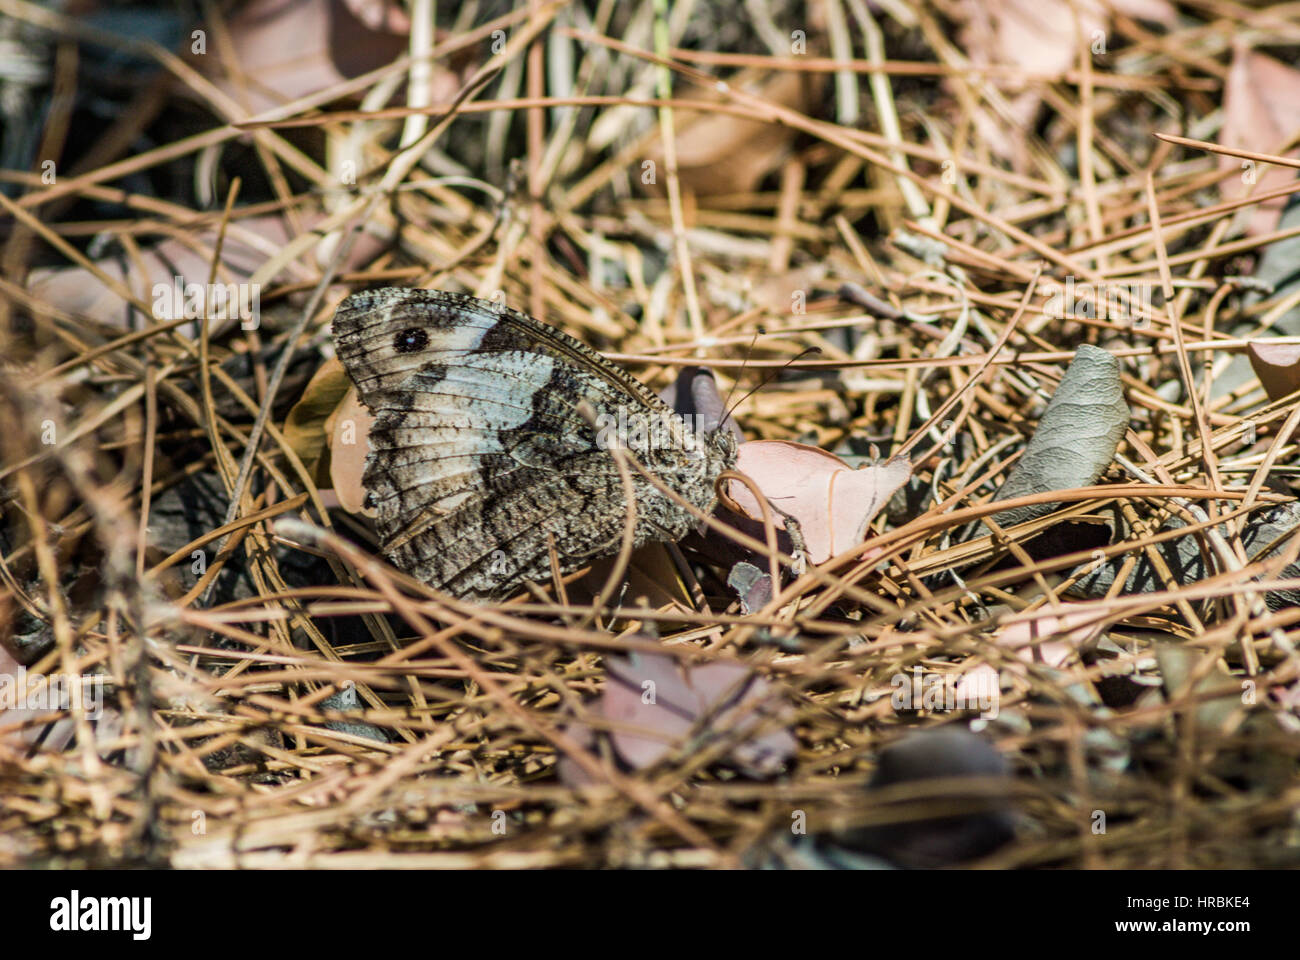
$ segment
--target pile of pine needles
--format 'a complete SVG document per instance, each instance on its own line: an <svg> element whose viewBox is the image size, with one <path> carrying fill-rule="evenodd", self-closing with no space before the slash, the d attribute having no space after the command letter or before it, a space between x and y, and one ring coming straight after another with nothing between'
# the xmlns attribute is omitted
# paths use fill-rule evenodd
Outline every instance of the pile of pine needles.
<svg viewBox="0 0 1300 960"><path fill-rule="evenodd" d="M411 31L409 58L259 113L212 80L253 86L221 20L204 24L214 51L200 64L144 39L100 35L31 3L5 0L8 26L48 46L52 105L37 126L42 153L72 171L43 182L41 165L3 171L4 275L0 282L0 464L4 532L0 615L11 654L29 640L28 674L100 677L103 705L0 715L0 864L220 867L713 867L749 863L801 813L812 833L876 817L867 784L880 750L909 730L971 722L1007 757L1016 783L1017 839L980 862L997 867L1253 866L1300 858L1296 607L1268 608L1249 578L1279 572L1247 561L1232 520L1224 537L1240 563L1136 596L1071 597L1070 576L1096 546L1031 550L1052 529L1102 529L1104 557L1138 557L1189 503L1217 516L1289 500L1298 395L1270 399L1253 373L1219 396L1214 377L1298 299L1245 281L1260 253L1297 228L1243 234L1242 217L1266 196L1240 192L1241 161L1261 164L1285 143L1232 152L1214 145L1236 35L1263 44L1285 30L1238 6L1187 2L1172 29L1115 16L1101 57L1085 41L1057 75L977 64L955 4L788 4L535 4L501 16L439 17L437 31ZM661 590L623 590L598 610L548 583L507 603L474 606L433 592L382 563L363 520L335 509L284 418L330 350L328 320L347 292L389 283L493 294L606 352L658 390L695 364L743 399L734 415L748 439L795 439L853 459L911 451L914 480L871 525L872 546L784 580L763 610L745 611L720 566L682 548L679 566L646 564ZM661 648L688 662L744 661L784 692L798 749L779 776L748 780L699 743L641 771L599 757L604 783L568 786L556 763L586 749L566 732L606 682L606 656ZM1081 343L1118 357L1132 419L1117 458L1095 484L1053 493L1052 517L973 541L957 535L1004 480ZM262 283L259 328L157 318L141 252L177 240L227 277L224 244L254 250L242 278ZM964 675L986 665L1002 677L996 718L943 709L899 711L891 701L898 675ZM1041 285L1141 280L1166 293L1149 317L1051 315ZM88 139L71 111L104 51L135 58L117 119ZM68 270L121 307L116 318L43 294L36 270ZM207 499L170 505L202 526L171 542L156 534L167 497L202 479ZM401 101L401 82L431 67L449 78L446 101ZM1038 97L1032 127L1010 128L1013 98ZM269 216L286 224L278 241L240 224ZM1003 642L1013 623L1033 640L1019 651ZM1011 156L986 138L1011 132Z"/></svg>

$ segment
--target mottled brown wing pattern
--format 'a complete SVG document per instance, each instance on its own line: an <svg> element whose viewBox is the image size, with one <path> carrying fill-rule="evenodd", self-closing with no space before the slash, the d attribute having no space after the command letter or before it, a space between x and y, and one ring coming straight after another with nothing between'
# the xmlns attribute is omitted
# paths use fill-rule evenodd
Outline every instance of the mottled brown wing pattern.
<svg viewBox="0 0 1300 960"><path fill-rule="evenodd" d="M553 538L563 573L618 549L627 507L614 457L598 441L598 431L578 408L585 401L598 416L618 417L619 409L674 420L668 408L645 386L583 344L552 327L490 301L438 291L393 288L350 295L338 308L333 327L338 356L374 417L364 481L377 511L377 524L384 550L394 563L425 582L461 597L505 596L524 581L549 579L549 542ZM667 452L633 447L632 451L670 487L704 510L713 508L713 480L735 460L730 444L691 457L670 448L690 446L678 419ZM633 470L637 508L636 541L681 538L695 521Z"/></svg>

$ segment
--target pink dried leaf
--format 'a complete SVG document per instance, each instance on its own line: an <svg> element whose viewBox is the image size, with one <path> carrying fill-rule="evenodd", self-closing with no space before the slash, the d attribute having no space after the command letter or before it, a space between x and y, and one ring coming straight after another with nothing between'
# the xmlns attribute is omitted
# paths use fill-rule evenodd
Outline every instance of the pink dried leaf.
<svg viewBox="0 0 1300 960"><path fill-rule="evenodd" d="M1226 82L1223 107L1224 122L1218 139L1222 145L1266 153L1283 147L1300 127L1300 71L1241 45L1237 45ZM1238 196L1250 191L1259 194L1284 186L1296 177L1295 169L1251 162L1228 156L1220 156L1219 169L1241 169L1243 185ZM1256 206L1246 226L1247 235L1258 236L1271 232L1277 228L1285 202L1285 197Z"/></svg>
<svg viewBox="0 0 1300 960"><path fill-rule="evenodd" d="M356 389L352 386L327 425L330 432L330 476L334 492L341 507L353 514L375 515L376 509L367 505L366 492L362 480L369 448L369 434L374 419L372 414L359 400Z"/></svg>
<svg viewBox="0 0 1300 960"><path fill-rule="evenodd" d="M701 718L707 715L710 729L727 732L735 725L741 734L759 730L774 698L769 683L740 663L711 663L687 668L668 656L638 654L628 659L612 657L606 662L610 677L598 708L603 717L622 726L610 733L615 749L623 761L638 769L653 765L680 744ZM771 775L794 751L798 743L787 729L778 728L758 736L747 736L732 749L730 756L737 765L756 775Z"/></svg>
<svg viewBox="0 0 1300 960"><path fill-rule="evenodd" d="M1248 353L1251 365L1270 401L1275 401L1300 388L1300 344L1288 344L1274 343L1265 340L1249 342Z"/></svg>
<svg viewBox="0 0 1300 960"><path fill-rule="evenodd" d="M966 6L970 13L960 36L975 66L1008 65L1031 74L1054 75L1078 68L1081 40L1099 65L1103 59L1097 49L1097 40L1107 41L1105 30L1111 17L1108 9L1135 19L1161 23L1172 31L1177 25L1177 11L1165 0L1116 0L1112 4L1097 0L990 0ZM979 134L999 157L1016 158L1018 166L1029 159L1020 128L1032 124L1041 104L1041 94L1033 87L1018 93L1008 83L1004 78L1006 106L1001 117L980 110L975 118Z"/></svg>
<svg viewBox="0 0 1300 960"><path fill-rule="evenodd" d="M711 663L692 668L688 678L699 695L701 713L713 710L725 701L728 705L713 714L712 726L719 730L735 730L746 735L731 751L731 757L738 765L756 775L769 776L776 773L797 748L797 741L785 726L776 727L759 736L752 735L761 727L774 702L768 681L741 665L732 663Z"/></svg>
<svg viewBox="0 0 1300 960"><path fill-rule="evenodd" d="M906 456L868 465L854 469L838 457L818 448L788 441L752 441L740 445L737 469L750 477L771 503L798 520L811 563L820 563L865 540L870 523L892 494L910 478L912 467ZM728 487L731 498L754 520L762 520L763 510L745 485L733 480ZM785 529L783 517L773 510L773 522L778 529Z"/></svg>
<svg viewBox="0 0 1300 960"><path fill-rule="evenodd" d="M95 262L97 269L138 295L150 308L155 321L197 315L190 307L203 305L211 269L210 258L202 251L214 248L217 232L215 227L194 232L194 244L169 239L142 253L139 260L145 275L138 273L133 259L125 270L118 258L110 256ZM245 283L255 270L289 241L288 227L281 216L243 218L231 224L224 242L216 285L242 284L236 301L215 312L210 323L213 337L239 322L247 322L260 291ZM129 316L126 302L85 267L41 267L31 271L27 289L36 300L68 313L111 326L121 326ZM352 247L346 262L346 268L360 268L382 250L382 242L363 233ZM311 280L313 276L295 263L283 274L284 279ZM198 336L198 321L180 327L185 336ZM314 212L302 218L307 229L322 217Z"/></svg>
<svg viewBox="0 0 1300 960"><path fill-rule="evenodd" d="M1061 668L1077 651L1079 645L1086 642L1098 624L1096 613L1087 611L1070 611L1059 615L1043 615L1006 624L997 636L998 644L1014 650L1018 658L1028 663L1039 661L1052 668ZM969 700L983 692L998 689L998 671L990 665L982 664L972 669L964 671L955 688L956 697ZM1041 637L1061 635L1060 639L1037 642Z"/></svg>
<svg viewBox="0 0 1300 960"><path fill-rule="evenodd" d="M224 59L208 52L193 56L194 66L205 72L222 91L254 115L330 87L391 62L407 50L410 23L399 5L375 0L307 0L287 3L282 0L252 0L228 20L231 48L238 52L238 66L243 77L228 76Z"/></svg>
<svg viewBox="0 0 1300 960"><path fill-rule="evenodd" d="M1038 660L1050 667L1059 668L1075 653L1079 645L1087 640L1099 623L1096 611L1066 611L1060 615L1041 615L1033 618L1014 621L1005 625L998 635L998 643L1016 651L1018 656L1027 662ZM1060 636L1057 640L1039 642L1044 636Z"/></svg>
<svg viewBox="0 0 1300 960"><path fill-rule="evenodd" d="M1078 64L1080 38L1087 42L1090 50L1110 20L1107 5L1097 0L998 0L981 11L982 15L991 15L996 24L996 61L1011 64L1031 73L1056 73L1075 68ZM1164 0L1119 0L1112 4L1116 12L1138 19L1161 23L1170 28L1176 26L1177 16L1173 7Z"/></svg>
<svg viewBox="0 0 1300 960"><path fill-rule="evenodd" d="M627 659L612 657L607 660L608 679L598 709L606 719L621 726L610 733L616 750L625 762L637 769L651 766L663 757L689 732L698 714L698 698L685 681L675 660L669 657L636 654ZM633 732L629 728L644 731L644 735Z"/></svg>

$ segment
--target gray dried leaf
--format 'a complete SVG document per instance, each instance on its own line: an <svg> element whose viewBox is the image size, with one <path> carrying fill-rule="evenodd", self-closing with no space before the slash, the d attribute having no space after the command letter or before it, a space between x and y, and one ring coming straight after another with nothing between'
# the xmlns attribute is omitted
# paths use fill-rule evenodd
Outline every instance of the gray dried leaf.
<svg viewBox="0 0 1300 960"><path fill-rule="evenodd" d="M1200 698L1206 698L1195 707L1194 716L1197 727L1206 733L1226 733L1239 724L1245 712L1242 697L1242 684L1216 662L1210 672L1195 683L1190 692ZM1156 649L1156 655L1162 677L1165 695L1170 700L1186 692L1189 681L1205 654L1203 651L1174 644L1163 644ZM1213 699L1207 699L1210 693L1221 694Z"/></svg>
<svg viewBox="0 0 1300 960"><path fill-rule="evenodd" d="M763 608L773 597L773 585L771 575L764 572L753 564L742 561L734 565L728 577L727 583L739 596L743 615L748 615L755 611Z"/></svg>
<svg viewBox="0 0 1300 960"><path fill-rule="evenodd" d="M1242 532L1241 541L1250 562L1278 555L1284 550L1290 537L1300 525L1300 504L1288 503L1272 508L1248 523ZM1168 567L1174 583L1183 586L1197 582L1218 571L1215 561L1207 558L1208 547L1201 536L1191 534L1153 545ZM1075 568L1073 575L1083 574L1070 590L1072 594L1093 598L1104 596L1110 588L1125 560L1125 555L1119 555L1093 567L1091 563ZM1144 550L1134 565L1121 592L1125 595L1165 590L1164 581ZM1300 591L1282 589L1264 593L1265 604L1272 610L1300 604ZM1279 573L1281 578L1300 578L1300 561L1287 566ZM1184 527L1185 522L1171 516L1164 529ZM1229 532L1220 526L1220 533L1227 537Z"/></svg>
<svg viewBox="0 0 1300 960"><path fill-rule="evenodd" d="M351 735L375 740L381 742L388 742L388 737L382 729L360 719L354 720L326 720L324 726L328 729ZM320 701L319 708L324 711L361 712L365 707L360 701L354 684L347 682L341 690Z"/></svg>
<svg viewBox="0 0 1300 960"><path fill-rule="evenodd" d="M1130 413L1124 398L1117 360L1105 350L1086 344L1080 346L1047 407L1032 438L1008 478L993 498L994 502L1044 492L1069 489L1094 483L1108 466L1129 423ZM1046 503L1009 509L994 515L995 523L1004 528L1052 513L1060 504ZM981 522L970 536L986 535L988 528Z"/></svg>

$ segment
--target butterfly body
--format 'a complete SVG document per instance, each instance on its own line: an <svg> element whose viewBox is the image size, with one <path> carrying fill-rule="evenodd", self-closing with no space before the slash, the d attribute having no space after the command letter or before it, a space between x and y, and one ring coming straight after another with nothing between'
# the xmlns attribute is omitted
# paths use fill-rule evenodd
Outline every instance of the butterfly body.
<svg viewBox="0 0 1300 960"><path fill-rule="evenodd" d="M735 439L726 429L695 434L655 394L616 365L565 333L494 302L438 291L392 288L353 294L340 305L333 322L337 354L374 418L363 482L376 509L376 522L385 552L396 565L432 586L462 597L504 597L525 582L550 580L552 543L563 574L619 551L629 506L613 447L622 448L634 496L634 544L680 539L698 524L695 517L656 487L631 461L638 462L664 486L707 514L714 507L717 475L736 464Z"/></svg>

